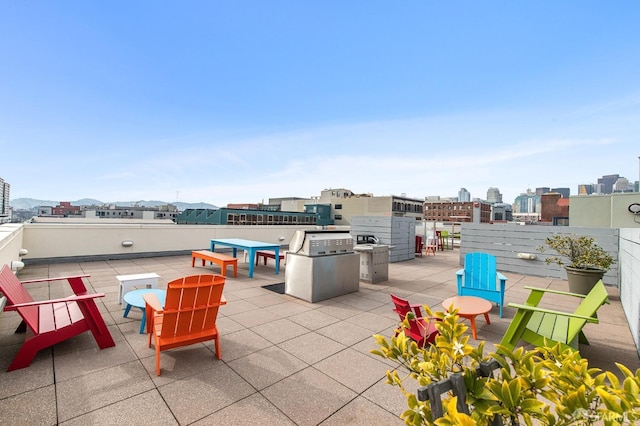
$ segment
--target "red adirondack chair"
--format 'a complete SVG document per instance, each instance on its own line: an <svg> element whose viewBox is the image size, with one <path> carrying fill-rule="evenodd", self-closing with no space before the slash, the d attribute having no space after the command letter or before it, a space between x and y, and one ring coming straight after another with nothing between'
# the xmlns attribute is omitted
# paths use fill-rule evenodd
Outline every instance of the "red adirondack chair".
<svg viewBox="0 0 640 426"><path fill-rule="evenodd" d="M436 318L424 318L419 304L410 304L408 300L400 298L390 293L390 295L395 307L393 310L399 315L401 321L404 321L408 313L414 314L408 318L409 328L404 330L406 336L417 342L418 346L422 347L426 345L434 342L438 334L437 328L435 326ZM400 332L397 330L396 335Z"/></svg>
<svg viewBox="0 0 640 426"><path fill-rule="evenodd" d="M25 340L7 371L28 367L38 351L87 331L91 331L98 345L102 349L116 345L97 307L94 298L106 296L102 293L96 294L88 294L83 279L89 275L42 279L21 282L5 264L0 271L0 290L8 300L4 311L15 310L20 314L23 320L16 332L26 332ZM63 298L43 301L35 301L25 289L23 284L59 281L66 280L71 287L75 295Z"/></svg>
<svg viewBox="0 0 640 426"><path fill-rule="evenodd" d="M420 256L421 257L422 257L423 241L422 236L416 235L415 238L415 254Z"/></svg>

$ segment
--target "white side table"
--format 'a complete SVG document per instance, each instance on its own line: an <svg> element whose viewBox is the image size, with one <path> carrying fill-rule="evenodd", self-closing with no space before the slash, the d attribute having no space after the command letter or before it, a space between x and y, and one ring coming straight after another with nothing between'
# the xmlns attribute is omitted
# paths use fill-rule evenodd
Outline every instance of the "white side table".
<svg viewBox="0 0 640 426"><path fill-rule="evenodd" d="M122 275L115 276L119 283L118 303L122 305L124 295L134 287L138 289L145 287L148 288L158 288L158 283L159 275L155 273L146 273L142 274Z"/></svg>

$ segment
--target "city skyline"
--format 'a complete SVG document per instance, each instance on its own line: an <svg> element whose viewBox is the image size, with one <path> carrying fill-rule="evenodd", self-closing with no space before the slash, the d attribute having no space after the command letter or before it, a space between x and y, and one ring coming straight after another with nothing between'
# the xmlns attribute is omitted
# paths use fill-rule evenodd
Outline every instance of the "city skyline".
<svg viewBox="0 0 640 426"><path fill-rule="evenodd" d="M550 187L551 186L542 187L528 188L516 196L513 201L505 200L498 187L488 187L485 196L473 196L463 186L458 192L457 196L448 196L433 194L424 198L425 201L434 201L436 198L444 200L450 199L458 201L469 201L479 199L491 203L515 205L522 196L541 195L538 193L555 192L560 192L562 197L566 197L566 191L569 190L572 195L591 195L574 193L569 188L556 186ZM22 204L27 200L50 203L48 204L35 204L29 208L34 208L51 204L53 206L68 202L74 205L86 205L88 201L91 205L100 204L110 204L115 203L119 205L132 205L142 202L144 206L146 202L154 206L159 202L172 203L165 200L154 199L124 200L99 200L93 197L85 197L75 200L51 200L33 199L32 197L11 199ZM196 202L179 202L178 200L177 204L189 204L191 208L197 208L197 205L211 204L206 201ZM402 196L406 196L406 194L377 194L369 192L363 192L375 196L383 196L387 195ZM308 199L313 199L321 195L319 194L313 194ZM0 183L6 184L10 186L9 182L4 182L0 176ZM610 194L615 191L602 193L594 192L594 194ZM225 207L228 203L217 205L215 207ZM596 179L599 181L608 176L604 176ZM459 199L461 194L465 195L463 200ZM334 189L348 189L350 188L337 187ZM594 188L600 186L597 184L592 184ZM294 196L286 196L280 198L288 198ZM252 203L240 203L243 204L254 204Z"/></svg>
<svg viewBox="0 0 640 426"><path fill-rule="evenodd" d="M0 146L4 159L0 176L11 185L11 198L72 200L90 197L107 201L156 200L214 204L257 203L284 196L311 197L328 188L348 188L359 194L455 197L463 187L475 198L485 198L488 187L497 187L508 204L529 187L568 187L575 195L579 184L594 183L598 176L616 173L632 181L639 180L637 136L640 132L640 34L637 30L640 5L630 0L611 4L575 2L527 1L514 4L465 2L453 4L414 3L398 5L383 2L302 4L286 1L221 4L198 3L153 5L116 1L106 5L77 2L0 5L0 51L7 65L0 69Z"/></svg>

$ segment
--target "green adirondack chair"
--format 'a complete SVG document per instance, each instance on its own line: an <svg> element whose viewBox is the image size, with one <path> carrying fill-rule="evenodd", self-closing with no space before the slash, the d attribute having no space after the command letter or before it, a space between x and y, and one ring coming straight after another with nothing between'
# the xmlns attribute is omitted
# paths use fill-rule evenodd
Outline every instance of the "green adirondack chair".
<svg viewBox="0 0 640 426"><path fill-rule="evenodd" d="M549 345L561 344L563 348L570 347L577 350L579 343L589 344L583 332L583 327L588 323L598 323L596 312L604 303L608 303L608 294L601 279L588 294L584 295L546 289L527 287L531 292L524 305L509 303L510 307L518 308L516 313L501 342L512 351L521 339L536 346L543 346L546 338ZM545 293L583 298L574 312L564 312L537 307Z"/></svg>

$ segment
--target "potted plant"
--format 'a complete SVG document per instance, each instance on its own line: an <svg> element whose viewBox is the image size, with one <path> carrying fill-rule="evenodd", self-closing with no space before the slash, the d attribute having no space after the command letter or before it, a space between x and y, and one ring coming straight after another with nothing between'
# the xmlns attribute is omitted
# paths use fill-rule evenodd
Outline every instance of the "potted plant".
<svg viewBox="0 0 640 426"><path fill-rule="evenodd" d="M512 351L502 345L497 348L504 352L484 354L485 341L479 341L477 346L469 344L468 328L455 311L448 313L431 311L429 306L422 306L424 315L439 319L435 324L439 334L434 343L421 347L404 334L410 323L405 319L397 335L388 339L381 335L373 335L378 347L370 352L392 362L396 368L388 370L386 383L399 389L406 399L407 409L400 415L406 425L532 425L607 425L637 424L640 419L640 401L637 396L640 385L640 369L633 372L622 364L615 363L621 374L620 379L611 371L604 371L590 366L588 360L571 348L564 349L559 345L528 348L518 347ZM418 388L434 385L435 396L442 401L442 413L433 413L431 401L418 398L415 392L416 384ZM496 360L500 367L499 374L477 375L478 365ZM461 412L454 392L461 392L468 413ZM461 374L465 386L452 386L452 379Z"/></svg>
<svg viewBox="0 0 640 426"><path fill-rule="evenodd" d="M545 258L547 264L555 263L565 267L569 284L569 291L580 294L587 294L591 289L604 275L609 269L614 262L613 257L600 246L596 243L594 237L584 236L580 236L573 234L555 234L546 238L545 244L558 254ZM545 252L545 247L538 247L538 251L542 253Z"/></svg>

